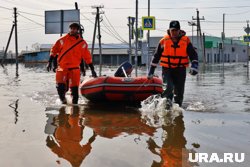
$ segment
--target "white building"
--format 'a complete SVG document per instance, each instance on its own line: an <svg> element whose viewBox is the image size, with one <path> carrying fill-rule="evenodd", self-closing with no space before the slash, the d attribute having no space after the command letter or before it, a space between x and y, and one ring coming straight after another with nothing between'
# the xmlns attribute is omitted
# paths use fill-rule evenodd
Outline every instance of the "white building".
<svg viewBox="0 0 250 167"><path fill-rule="evenodd" d="M239 40L225 39L224 50L224 54L223 52L224 58L224 62L244 62L248 61L247 50L247 45L241 41ZM205 59L206 63L221 63L223 62L222 49L219 48L219 43L221 43L221 38L217 37L209 36L205 36ZM199 60L203 62L203 55L200 46L197 47L197 38L196 36L192 37L194 38L190 37L191 42L193 38L193 42L194 47L199 48L197 51L199 56ZM158 46L159 40L163 37L151 37L150 40L150 46L151 50Z"/></svg>

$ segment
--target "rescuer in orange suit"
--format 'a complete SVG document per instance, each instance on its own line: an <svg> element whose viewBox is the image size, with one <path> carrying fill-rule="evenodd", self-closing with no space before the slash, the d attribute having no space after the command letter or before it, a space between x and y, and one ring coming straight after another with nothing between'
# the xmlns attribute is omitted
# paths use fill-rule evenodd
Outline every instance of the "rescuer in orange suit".
<svg viewBox="0 0 250 167"><path fill-rule="evenodd" d="M58 40L57 41L52 48L49 61L47 65L47 69L49 72L52 68L52 63L56 61L55 65L58 64L58 67L54 67L53 71L56 72L56 79L57 89L59 97L63 104L66 104L65 94L70 87L72 95L72 103L77 105L79 96L80 72L80 65L83 59L87 63L91 70L93 77L97 77L94 67L92 63L92 58L87 45L86 41L81 38L79 34L80 29L80 25L76 23L72 23L69 27L69 33Z"/></svg>
<svg viewBox="0 0 250 167"><path fill-rule="evenodd" d="M153 58L149 72L148 79L152 78L156 67L159 62L162 67L162 75L164 86L166 86L164 91L161 96L167 98L167 102L166 109L170 109L172 107L172 103L173 97L175 102L180 105L178 106L182 106L184 90L185 86L186 74L186 69L189 65L189 58L191 62L190 74L195 76L198 72L198 56L193 46L190 41L190 39L186 36L184 31L180 30L180 25L179 21L171 21L169 27L168 34L163 37L160 41Z"/></svg>
<svg viewBox="0 0 250 167"><path fill-rule="evenodd" d="M56 129L54 131L53 136L48 136L46 140L46 144L51 150L53 152L59 157L64 159L70 162L73 167L79 167L82 163L85 158L89 155L92 149L92 148L91 144L95 141L96 137L96 133L94 131L93 134L89 139L86 144L81 144L81 142L83 138L83 131L85 127L83 124L83 120L82 116L79 112L79 107L74 105L71 109L70 113L66 113L65 109L67 108L63 107L58 111L60 111L59 115L54 117L53 122L50 126L56 126Z"/></svg>

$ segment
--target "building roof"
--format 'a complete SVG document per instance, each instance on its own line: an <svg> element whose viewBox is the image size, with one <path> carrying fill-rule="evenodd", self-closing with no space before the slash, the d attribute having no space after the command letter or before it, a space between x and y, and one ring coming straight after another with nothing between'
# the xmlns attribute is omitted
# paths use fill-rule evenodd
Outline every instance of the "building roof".
<svg viewBox="0 0 250 167"><path fill-rule="evenodd" d="M102 54L105 55L127 55L128 53L129 46L125 44L102 44ZM40 48L40 51L33 51L23 52L22 55L25 55L34 53L43 52L49 52L49 51L52 46L51 44L42 44ZM99 45L97 44L95 44L94 54L99 54ZM89 50L91 50L92 46L91 44L89 45L88 46Z"/></svg>
<svg viewBox="0 0 250 167"><path fill-rule="evenodd" d="M113 43L109 44L103 44L102 42L102 48L105 49L127 49L129 48L128 44L111 44ZM52 49L50 48L54 45L52 44L41 44L40 47L41 50L50 49ZM95 45L95 48L99 48L99 44L97 42ZM88 44L88 47L89 49L92 48L92 44Z"/></svg>
<svg viewBox="0 0 250 167"><path fill-rule="evenodd" d="M129 49L129 45L127 44L114 44L110 43L112 44L102 44L102 48L105 49ZM92 44L88 44L88 48L92 48ZM99 48L99 44L95 44L95 48Z"/></svg>
<svg viewBox="0 0 250 167"><path fill-rule="evenodd" d="M219 42L220 44L222 41L220 37L209 36L205 36L205 41L209 41L213 42L213 47L217 47ZM246 44L239 40L234 40L231 38L225 38L224 43L227 44L231 44L242 45L246 45Z"/></svg>

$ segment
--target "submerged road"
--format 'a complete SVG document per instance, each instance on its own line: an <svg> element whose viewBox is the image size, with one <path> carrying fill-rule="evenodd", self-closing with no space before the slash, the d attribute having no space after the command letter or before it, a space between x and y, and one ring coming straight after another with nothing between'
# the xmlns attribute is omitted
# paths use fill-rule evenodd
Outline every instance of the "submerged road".
<svg viewBox="0 0 250 167"><path fill-rule="evenodd" d="M180 114L163 114L161 106L152 107L147 105L140 109L124 106L88 104L84 99L80 99L81 107L61 107L58 102L54 81L54 73L47 73L42 67L26 67L20 64L19 76L15 78L15 66L8 65L6 70L0 69L0 112L0 166L20 167L33 166L41 167L46 166L55 166L118 167L136 167L181 166L187 165L187 156L189 152L204 153L217 153L221 155L225 153L245 153L244 163L199 163L200 166L225 166L229 167L234 166L250 167L250 80L246 73L246 68L241 64L225 64L225 77L221 75L222 70L219 65L208 66L196 77L187 76L184 104L184 111ZM106 74L111 75L115 69L105 68ZM139 69L140 74L145 75L144 69ZM160 68L157 73L160 77ZM198 163L192 163L192 167Z"/></svg>

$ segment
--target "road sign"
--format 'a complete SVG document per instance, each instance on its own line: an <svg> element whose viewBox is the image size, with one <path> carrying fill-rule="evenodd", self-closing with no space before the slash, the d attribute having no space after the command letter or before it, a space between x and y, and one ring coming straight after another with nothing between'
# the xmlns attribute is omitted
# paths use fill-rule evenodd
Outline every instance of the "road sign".
<svg viewBox="0 0 250 167"><path fill-rule="evenodd" d="M155 30L155 17L151 16L150 17L146 16L144 17L142 17L142 29L145 30Z"/></svg>
<svg viewBox="0 0 250 167"><path fill-rule="evenodd" d="M69 28L69 25L72 23L80 23L80 11L78 10L72 9L74 10L61 10L45 11L45 34L60 34L67 33Z"/></svg>
<svg viewBox="0 0 250 167"><path fill-rule="evenodd" d="M249 43L250 41L250 35L247 35L243 36L243 38L244 42Z"/></svg>
<svg viewBox="0 0 250 167"><path fill-rule="evenodd" d="M250 27L247 27L243 30L248 34L250 33Z"/></svg>

